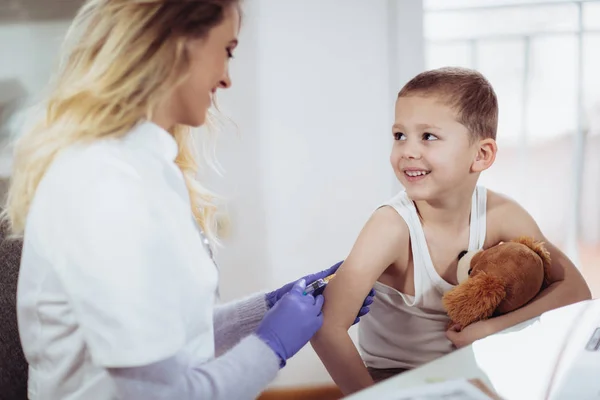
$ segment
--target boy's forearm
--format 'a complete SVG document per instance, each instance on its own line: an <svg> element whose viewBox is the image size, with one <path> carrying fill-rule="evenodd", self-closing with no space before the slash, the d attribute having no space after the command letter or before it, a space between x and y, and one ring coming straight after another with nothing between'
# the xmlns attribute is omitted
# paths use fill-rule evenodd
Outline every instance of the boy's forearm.
<svg viewBox="0 0 600 400"><path fill-rule="evenodd" d="M345 396L370 386L374 383L363 362L361 357L347 331L340 329L339 331L333 330L325 331L321 330L311 339L311 344L315 350L334 381L338 386Z"/></svg>
<svg viewBox="0 0 600 400"><path fill-rule="evenodd" d="M567 279L555 282L537 295L530 303L523 307L507 314L488 320L494 327L494 333L503 330L538 316L550 310L558 308L581 301L591 299L591 294L589 288L584 280L578 275L574 274Z"/></svg>

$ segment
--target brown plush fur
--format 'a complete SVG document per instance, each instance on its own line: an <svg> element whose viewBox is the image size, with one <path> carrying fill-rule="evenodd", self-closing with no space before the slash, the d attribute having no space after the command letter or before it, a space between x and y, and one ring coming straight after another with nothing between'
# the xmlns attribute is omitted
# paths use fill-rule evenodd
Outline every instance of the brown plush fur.
<svg viewBox="0 0 600 400"><path fill-rule="evenodd" d="M515 240L497 245L475 254L470 263L471 272L468 279L445 294L443 298L443 303L453 324L457 324L464 328L471 323L516 310L531 301L548 283L548 275L551 262L550 256L543 243L528 237L522 237Z"/></svg>
<svg viewBox="0 0 600 400"><path fill-rule="evenodd" d="M479 274L471 278L446 294L443 299L445 307L451 320L451 325L457 324L463 328L475 321L491 317L498 306L506 296L505 286L503 280L497 276L487 274L484 270Z"/></svg>
<svg viewBox="0 0 600 400"><path fill-rule="evenodd" d="M543 242L536 242L533 238L524 236L514 240L514 242L524 244L538 254L542 260L544 268L544 287L547 287L550 283L549 279L550 273L551 259L550 254L545 247Z"/></svg>

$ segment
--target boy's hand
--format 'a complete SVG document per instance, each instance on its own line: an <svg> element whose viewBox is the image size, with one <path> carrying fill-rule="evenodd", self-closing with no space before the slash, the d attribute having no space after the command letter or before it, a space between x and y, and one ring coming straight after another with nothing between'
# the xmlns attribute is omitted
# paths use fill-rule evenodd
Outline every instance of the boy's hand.
<svg viewBox="0 0 600 400"><path fill-rule="evenodd" d="M458 349L470 345L475 341L493 334L499 331L494 325L492 319L480 321L471 324L463 329L458 325L456 324L450 327L446 332L446 336L454 345Z"/></svg>

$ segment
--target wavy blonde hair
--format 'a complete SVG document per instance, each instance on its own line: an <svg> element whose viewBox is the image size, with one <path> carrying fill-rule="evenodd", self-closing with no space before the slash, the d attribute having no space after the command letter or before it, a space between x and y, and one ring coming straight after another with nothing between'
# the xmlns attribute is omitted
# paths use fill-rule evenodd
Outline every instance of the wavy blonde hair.
<svg viewBox="0 0 600 400"><path fill-rule="evenodd" d="M15 237L23 234L27 217L34 194L45 173L59 152L74 143L89 142L102 138L123 136L142 119L151 118L152 112L169 93L187 77L188 59L185 44L188 39L204 37L210 29L221 22L228 7L239 7L238 0L88 0L77 14L66 36L60 68L47 98L41 105L42 113L32 128L26 131L16 142L13 168L7 200L3 215ZM182 171L190 196L193 213L198 223L210 238L216 241L216 211L215 196L196 180L198 165L194 155L193 139L190 127L177 125L170 133L175 137L179 149L176 163Z"/></svg>

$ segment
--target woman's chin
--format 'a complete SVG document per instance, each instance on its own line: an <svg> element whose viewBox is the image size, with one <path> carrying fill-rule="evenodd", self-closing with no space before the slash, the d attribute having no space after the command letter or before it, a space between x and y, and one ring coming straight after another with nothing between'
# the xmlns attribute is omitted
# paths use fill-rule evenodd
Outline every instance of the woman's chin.
<svg viewBox="0 0 600 400"><path fill-rule="evenodd" d="M200 127L205 124L206 120L206 113L202 114L201 114L190 116L182 121L181 124L192 127L192 128L196 128Z"/></svg>

